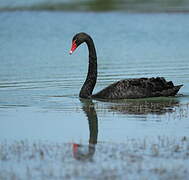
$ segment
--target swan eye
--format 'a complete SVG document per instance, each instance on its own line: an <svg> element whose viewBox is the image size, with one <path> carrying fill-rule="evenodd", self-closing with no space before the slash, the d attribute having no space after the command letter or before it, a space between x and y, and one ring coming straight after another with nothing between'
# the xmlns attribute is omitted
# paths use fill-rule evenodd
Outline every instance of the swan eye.
<svg viewBox="0 0 189 180"><path fill-rule="evenodd" d="M70 55L74 52L77 47L76 41L75 39L72 43L72 45L71 49L69 53L70 53Z"/></svg>

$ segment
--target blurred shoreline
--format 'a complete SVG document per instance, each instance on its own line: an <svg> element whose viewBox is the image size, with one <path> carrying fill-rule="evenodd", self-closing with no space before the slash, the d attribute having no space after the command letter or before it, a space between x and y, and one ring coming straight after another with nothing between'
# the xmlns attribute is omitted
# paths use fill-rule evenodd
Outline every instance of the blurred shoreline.
<svg viewBox="0 0 189 180"><path fill-rule="evenodd" d="M16 4L0 6L0 12L9 11L55 11L86 12L108 12L115 11L140 13L188 13L189 11L189 2L185 0L177 1L178 0L169 1L171 0L163 1L150 1L150 2L146 0L141 1L133 0L135 1L125 0L126 1L121 0L117 1L111 0L104 0L100 1L98 0L95 0L91 1L85 1L57 2L48 2L50 1L30 4L20 4L18 5Z"/></svg>

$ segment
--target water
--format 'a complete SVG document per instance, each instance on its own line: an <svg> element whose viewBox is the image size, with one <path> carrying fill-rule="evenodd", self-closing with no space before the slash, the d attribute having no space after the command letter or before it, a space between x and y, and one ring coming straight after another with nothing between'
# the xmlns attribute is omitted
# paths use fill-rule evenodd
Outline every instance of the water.
<svg viewBox="0 0 189 180"><path fill-rule="evenodd" d="M189 33L188 14L150 14L106 13L97 13L41 12L14 11L16 12L0 12L0 19L0 123L0 140L19 140L23 139L36 140L45 140L59 142L89 142L89 123L91 119L98 121L98 142L123 142L128 138L139 138L156 136L188 136L189 119L189 45L188 41ZM115 81L125 78L163 76L177 84L184 84L177 97L173 98L155 98L142 100L128 101L101 102L96 100L91 101L82 101L77 97L87 72L88 58L86 45L82 45L70 57L69 52L71 45L71 40L74 34L82 31L89 33L94 39L98 56L98 81L95 88L94 93Z"/></svg>

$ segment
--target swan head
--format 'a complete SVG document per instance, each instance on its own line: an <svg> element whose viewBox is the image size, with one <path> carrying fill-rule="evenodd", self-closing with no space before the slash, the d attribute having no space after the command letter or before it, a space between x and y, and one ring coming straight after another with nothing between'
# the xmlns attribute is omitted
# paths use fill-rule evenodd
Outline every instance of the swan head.
<svg viewBox="0 0 189 180"><path fill-rule="evenodd" d="M72 45L71 49L69 53L70 53L70 55L74 52L79 45L86 41L89 37L89 35L83 32L77 34L73 37L72 41Z"/></svg>

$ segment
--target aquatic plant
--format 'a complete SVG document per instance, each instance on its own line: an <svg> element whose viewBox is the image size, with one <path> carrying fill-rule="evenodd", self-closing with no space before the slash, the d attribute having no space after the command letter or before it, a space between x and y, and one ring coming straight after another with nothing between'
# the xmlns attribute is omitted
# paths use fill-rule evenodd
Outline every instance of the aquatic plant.
<svg viewBox="0 0 189 180"><path fill-rule="evenodd" d="M187 179L189 175L189 138L187 137L173 138L161 136L141 139L126 139L124 143L98 143L96 146L96 150L93 161L78 161L73 157L72 150L72 143L53 143L41 141L37 142L26 141L2 142L0 144L0 179L13 179L17 180L32 179L94 179L92 178L101 179L125 179L126 176L129 179L148 179L149 176L152 179Z"/></svg>

